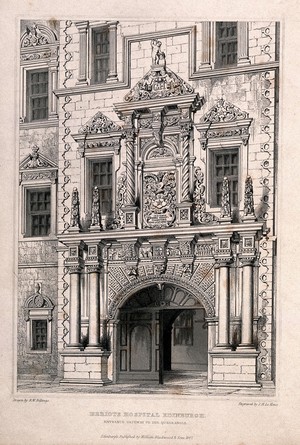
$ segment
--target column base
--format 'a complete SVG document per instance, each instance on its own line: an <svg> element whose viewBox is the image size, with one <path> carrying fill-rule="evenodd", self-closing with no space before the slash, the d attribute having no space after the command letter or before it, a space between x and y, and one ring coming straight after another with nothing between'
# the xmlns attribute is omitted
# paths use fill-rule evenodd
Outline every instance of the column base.
<svg viewBox="0 0 300 445"><path fill-rule="evenodd" d="M75 384L102 385L111 383L110 379L108 379L108 359L110 355L110 352L92 348L91 349L82 351L72 351L66 350L60 353L63 359L63 378L60 382L60 384Z"/></svg>
<svg viewBox="0 0 300 445"><path fill-rule="evenodd" d="M227 386L240 388L247 387L261 388L261 384L257 382L257 357L259 352L254 350L240 351L228 351L220 349L217 347L209 353L210 359L210 365L208 386Z"/></svg>
<svg viewBox="0 0 300 445"><path fill-rule="evenodd" d="M99 232L103 230L102 226L98 225L93 225L95 226L90 226L89 229L90 232Z"/></svg>
<svg viewBox="0 0 300 445"><path fill-rule="evenodd" d="M237 346L236 351L242 352L243 351L247 351L248 353L248 351L252 352L250 351L256 352L256 349L253 344L241 344Z"/></svg>
<svg viewBox="0 0 300 445"><path fill-rule="evenodd" d="M219 219L220 224L230 224L232 222L232 218L231 216L227 216L225 217L220 217L220 221Z"/></svg>

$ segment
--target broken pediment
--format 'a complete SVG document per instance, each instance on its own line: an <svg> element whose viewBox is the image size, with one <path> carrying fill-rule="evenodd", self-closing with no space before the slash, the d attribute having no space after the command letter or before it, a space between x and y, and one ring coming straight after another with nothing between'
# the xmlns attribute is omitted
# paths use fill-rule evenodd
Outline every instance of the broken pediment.
<svg viewBox="0 0 300 445"><path fill-rule="evenodd" d="M121 129L119 126L109 119L109 118L99 111L84 125L79 129L79 134L105 134L109 133L113 131L120 131Z"/></svg>
<svg viewBox="0 0 300 445"><path fill-rule="evenodd" d="M56 164L52 161L43 155L39 153L39 148L36 144L32 148L32 153L29 154L20 164L20 170L35 169L39 168L44 169L56 169L58 168Z"/></svg>
<svg viewBox="0 0 300 445"><path fill-rule="evenodd" d="M21 39L21 48L28 48L33 47L33 48L38 46L51 44L56 42L57 38L54 32L49 28L44 25L34 23L30 26L26 26L26 30Z"/></svg>
<svg viewBox="0 0 300 445"><path fill-rule="evenodd" d="M250 116L239 108L221 98L217 102L200 120L201 123L214 123L231 122L246 119Z"/></svg>

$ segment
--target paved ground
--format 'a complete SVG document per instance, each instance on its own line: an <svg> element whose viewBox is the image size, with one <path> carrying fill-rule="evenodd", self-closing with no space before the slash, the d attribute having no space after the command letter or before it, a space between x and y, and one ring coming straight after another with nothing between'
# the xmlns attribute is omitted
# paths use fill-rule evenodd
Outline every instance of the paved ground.
<svg viewBox="0 0 300 445"><path fill-rule="evenodd" d="M154 382L132 383L124 383L112 384L104 386L64 385L60 385L59 381L39 381L23 380L18 382L18 393L71 393L128 394L170 394L198 396L200 395L209 396L245 396L266 397L274 395L274 391L265 389L245 389L225 388L211 389L207 388L207 378L205 374L199 375L167 376L163 385Z"/></svg>

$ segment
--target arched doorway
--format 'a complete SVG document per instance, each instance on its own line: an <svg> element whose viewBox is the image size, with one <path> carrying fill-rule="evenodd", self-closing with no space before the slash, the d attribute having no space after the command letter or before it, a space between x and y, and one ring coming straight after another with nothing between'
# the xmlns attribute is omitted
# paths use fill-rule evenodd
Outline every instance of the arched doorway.
<svg viewBox="0 0 300 445"><path fill-rule="evenodd" d="M172 371L199 372L207 370L207 331L205 327L205 310L199 300L186 290L174 284L165 283L151 285L131 295L119 309L118 318L116 374L116 382L133 382L154 381L163 383L166 375Z"/></svg>

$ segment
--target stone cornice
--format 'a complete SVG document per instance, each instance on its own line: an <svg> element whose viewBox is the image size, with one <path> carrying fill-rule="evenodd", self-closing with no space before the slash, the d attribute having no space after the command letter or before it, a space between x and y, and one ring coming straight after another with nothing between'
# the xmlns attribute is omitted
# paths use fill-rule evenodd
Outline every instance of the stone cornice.
<svg viewBox="0 0 300 445"><path fill-rule="evenodd" d="M58 240L65 245L71 245L75 242L76 244L82 240L86 242L98 242L100 241L107 242L111 240L125 241L134 238L145 238L151 240L151 239L164 236L161 229L147 229L131 230L125 231L121 229L103 231L96 233L90 233L86 232L62 234L58 235ZM198 226L192 226L184 228L170 228L166 231L165 238L180 236L193 236L196 234L205 236L206 235L223 235L221 234L232 235L234 231L240 233L252 231L256 232L260 232L264 230L264 222L246 222L248 223L226 224L222 225L216 224L202 227Z"/></svg>

